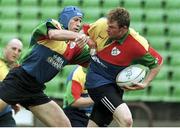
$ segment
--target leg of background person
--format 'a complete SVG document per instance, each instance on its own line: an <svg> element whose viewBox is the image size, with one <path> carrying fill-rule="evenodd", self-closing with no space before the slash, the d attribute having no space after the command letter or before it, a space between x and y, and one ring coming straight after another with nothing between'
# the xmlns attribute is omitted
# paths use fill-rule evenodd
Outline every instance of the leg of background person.
<svg viewBox="0 0 180 129"><path fill-rule="evenodd" d="M133 121L131 113L127 105L128 104L123 103L117 107L114 112L113 117L119 125L119 126L124 127L132 127Z"/></svg>
<svg viewBox="0 0 180 129"><path fill-rule="evenodd" d="M87 127L99 127L94 121L90 120L89 121Z"/></svg>
<svg viewBox="0 0 180 129"><path fill-rule="evenodd" d="M7 105L7 103L5 103L1 98L0 100L0 112L4 110L4 109Z"/></svg>
<svg viewBox="0 0 180 129"><path fill-rule="evenodd" d="M45 124L45 125L55 127L71 127L71 125L69 120L66 115L65 115L63 111L59 106L59 105L54 102L55 101L51 101L48 103L36 106L30 106L29 108L35 116Z"/></svg>

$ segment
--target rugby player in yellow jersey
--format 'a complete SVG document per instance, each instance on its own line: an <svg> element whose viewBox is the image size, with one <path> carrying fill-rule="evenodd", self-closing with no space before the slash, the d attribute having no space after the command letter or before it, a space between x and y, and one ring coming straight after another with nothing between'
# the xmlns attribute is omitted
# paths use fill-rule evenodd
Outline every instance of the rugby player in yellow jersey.
<svg viewBox="0 0 180 129"><path fill-rule="evenodd" d="M2 52L2 54L0 58L0 81L2 81L6 76L11 68L16 67L18 64L18 60L20 56L21 52L23 48L23 44L22 43L19 39L15 38L14 38L10 40L4 48ZM12 116L12 110L11 106L7 105L6 108L5 107L3 111L0 111L0 127L15 127L16 125L14 118ZM16 109L19 110L19 106L16 106Z"/></svg>
<svg viewBox="0 0 180 129"><path fill-rule="evenodd" d="M67 79L65 97L64 95L63 105L63 109L65 113L69 119L71 123L72 127L87 127L89 116L92 110L92 107L94 103L88 94L84 84L85 84L86 76L87 69L83 67L78 65L73 70L69 75Z"/></svg>

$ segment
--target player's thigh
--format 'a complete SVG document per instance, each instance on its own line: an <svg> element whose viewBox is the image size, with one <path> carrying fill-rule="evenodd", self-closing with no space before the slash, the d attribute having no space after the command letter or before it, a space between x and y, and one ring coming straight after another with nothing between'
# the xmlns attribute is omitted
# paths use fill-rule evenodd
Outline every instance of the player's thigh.
<svg viewBox="0 0 180 129"><path fill-rule="evenodd" d="M37 117L48 126L60 126L58 127L62 126L64 127L66 126L70 126L70 123L68 119L61 108L60 107L60 106L53 101L50 101L50 102L43 104L35 106L30 106L29 108L33 113L36 117Z"/></svg>

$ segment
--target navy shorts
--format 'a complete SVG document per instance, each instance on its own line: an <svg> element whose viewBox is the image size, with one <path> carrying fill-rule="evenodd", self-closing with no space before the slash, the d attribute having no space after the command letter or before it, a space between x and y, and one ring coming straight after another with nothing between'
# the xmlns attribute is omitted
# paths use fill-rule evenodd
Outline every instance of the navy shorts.
<svg viewBox="0 0 180 129"><path fill-rule="evenodd" d="M0 116L0 127L16 127L16 123L12 115L12 111L5 113L4 115Z"/></svg>
<svg viewBox="0 0 180 129"><path fill-rule="evenodd" d="M95 103L93 107L93 109L90 118L93 121L99 126L101 127L105 127L108 126L113 119L113 114L115 110L120 104L124 103L122 99L122 98L124 91L115 84L108 84L96 88L88 89L88 93Z"/></svg>
<svg viewBox="0 0 180 129"><path fill-rule="evenodd" d="M88 121L89 121L89 117L87 116L85 111L83 110L77 109L79 108L71 107L67 107L63 109L66 115L69 119L71 123L71 126L74 127L87 127Z"/></svg>
<svg viewBox="0 0 180 129"><path fill-rule="evenodd" d="M45 85L38 83L35 78L26 73L24 69L22 67L18 67L11 70L10 71L4 80L0 84L0 98L7 103L11 105L14 105L18 103L25 107L27 110L29 106L34 106L39 105L50 102L51 101L48 96L44 94L43 90L45 89Z"/></svg>

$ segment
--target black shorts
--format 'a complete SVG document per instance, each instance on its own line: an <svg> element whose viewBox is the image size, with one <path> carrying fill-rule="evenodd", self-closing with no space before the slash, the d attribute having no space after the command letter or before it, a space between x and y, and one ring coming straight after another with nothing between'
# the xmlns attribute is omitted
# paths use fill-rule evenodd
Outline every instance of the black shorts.
<svg viewBox="0 0 180 129"><path fill-rule="evenodd" d="M123 103L122 97L124 92L123 90L119 88L116 84L108 84L100 87L89 89L88 88L88 93L95 103L93 107L93 109L90 118L92 120L99 126L101 127L105 127L109 125L113 118L113 114L115 109L121 104Z"/></svg>
<svg viewBox="0 0 180 129"><path fill-rule="evenodd" d="M0 116L0 127L16 127L16 123L12 115L12 111L5 113L4 115Z"/></svg>
<svg viewBox="0 0 180 129"><path fill-rule="evenodd" d="M7 103L11 105L17 104L18 103L28 109L29 106L33 106L43 104L49 102L50 102L50 100L48 96L44 94L43 90L45 89L45 85L38 83L35 78L26 73L24 69L22 67L18 67L11 70L10 71L6 77L0 85L0 98Z"/></svg>
<svg viewBox="0 0 180 129"><path fill-rule="evenodd" d="M71 107L67 107L63 109L66 115L69 119L71 123L71 126L74 127L87 127L87 126L89 119L89 118L86 114L84 110L81 110L77 108Z"/></svg>

